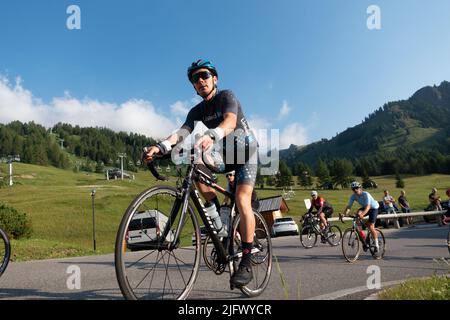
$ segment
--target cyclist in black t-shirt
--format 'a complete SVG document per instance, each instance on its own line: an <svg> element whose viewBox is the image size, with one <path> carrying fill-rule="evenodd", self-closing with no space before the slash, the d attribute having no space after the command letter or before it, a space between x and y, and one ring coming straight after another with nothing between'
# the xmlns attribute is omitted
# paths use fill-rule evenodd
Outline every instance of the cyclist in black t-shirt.
<svg viewBox="0 0 450 320"><path fill-rule="evenodd" d="M240 230L242 241L242 247L243 255L237 271L232 276L231 281L235 287L242 287L249 283L253 277L251 265L251 252L253 245L253 238L255 230L255 221L252 208L252 195L256 178L257 168L257 143L255 137L250 129L242 111L240 103L231 91L227 90L219 91L217 87L218 75L217 70L211 62L206 60L197 60L188 69L188 77L197 94L204 99L189 111L186 121L178 131L156 145L147 149L143 159L147 161L151 160L154 154L161 153L166 154L171 150L172 146L177 144L193 131L196 122L201 121L209 130L195 144L207 152L213 149L213 145L216 146L215 142L221 141L226 152L233 152L233 162L227 162L230 157L225 157L226 161L220 167L221 172L235 170L236 205L241 216ZM220 204L213 189L199 182L198 187L203 196L207 201L207 205L213 203L219 208Z"/></svg>

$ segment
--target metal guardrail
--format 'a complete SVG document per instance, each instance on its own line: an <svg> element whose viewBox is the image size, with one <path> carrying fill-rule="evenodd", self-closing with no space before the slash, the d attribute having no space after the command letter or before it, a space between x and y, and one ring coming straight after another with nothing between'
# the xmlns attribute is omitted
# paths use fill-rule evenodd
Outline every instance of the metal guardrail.
<svg viewBox="0 0 450 320"><path fill-rule="evenodd" d="M441 215L447 213L446 209L441 211L430 211L416 212L404 213L400 213L382 214L377 216L377 220L380 219L380 220L385 219L397 219L396 222L396 228L400 228L398 221L398 218L406 217L436 215ZM335 218L329 218L328 221L337 221L341 220L337 217L333 217ZM343 220L346 221L350 221L354 218L348 217L344 217ZM364 220L368 219L368 215L362 219Z"/></svg>

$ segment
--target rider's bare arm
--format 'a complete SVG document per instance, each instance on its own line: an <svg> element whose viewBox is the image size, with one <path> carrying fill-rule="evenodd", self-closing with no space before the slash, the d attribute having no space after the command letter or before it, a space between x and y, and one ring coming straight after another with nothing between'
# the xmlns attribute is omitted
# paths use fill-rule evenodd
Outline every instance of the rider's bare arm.
<svg viewBox="0 0 450 320"><path fill-rule="evenodd" d="M224 119L220 125L219 126L223 131L224 129L224 136L226 136L232 132L233 132L237 125L237 115L234 113L229 112L224 114Z"/></svg>
<svg viewBox="0 0 450 320"><path fill-rule="evenodd" d="M371 207L370 203L369 205L367 205L364 209L361 214L363 217L368 213Z"/></svg>
<svg viewBox="0 0 450 320"><path fill-rule="evenodd" d="M220 123L218 127L214 129L208 130L214 136L216 141L222 139L229 134L233 132L237 125L237 118L236 114L231 112L224 113L224 120ZM208 149L213 145L214 141L209 134L206 134L196 142L196 146L202 146L203 149Z"/></svg>

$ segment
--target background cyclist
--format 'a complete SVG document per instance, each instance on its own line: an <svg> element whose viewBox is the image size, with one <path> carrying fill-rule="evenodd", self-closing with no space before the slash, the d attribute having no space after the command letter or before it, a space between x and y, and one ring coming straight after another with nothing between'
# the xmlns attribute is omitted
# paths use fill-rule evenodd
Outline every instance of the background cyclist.
<svg viewBox="0 0 450 320"><path fill-rule="evenodd" d="M232 276L231 281L237 288L249 283L253 277L251 265L251 253L255 228L255 221L251 204L252 194L256 178L257 168L257 143L255 137L250 129L242 111L240 103L230 90L217 90L218 73L215 67L209 60L199 60L192 63L187 72L188 78L197 93L203 100L189 111L185 122L179 130L156 145L148 149L145 156L146 161L151 161L154 154L161 153L166 154L171 151L172 146L182 141L188 135L193 132L196 122L201 121L209 130L196 142L196 146L201 148L205 151L211 150L216 143L223 142L228 147L229 138L223 139L229 135L233 135L234 146L237 150L231 150L235 156L241 151L245 149L245 162L239 162L234 159L233 163L225 163L226 170L236 170L235 183L236 204L241 217L240 227L243 255L237 271ZM214 203L218 209L220 205L214 189L203 184L197 184L198 188L207 202L207 207Z"/></svg>
<svg viewBox="0 0 450 320"><path fill-rule="evenodd" d="M331 217L333 213L333 209L331 205L326 201L324 197L320 196L319 195L317 191L312 191L311 194L311 206L309 210L308 209L308 213L311 213L315 208L317 211L317 215L319 216L321 223L320 221L320 226L322 230L323 233L326 234L328 226L328 224L327 219ZM322 237L322 242L326 242L326 239Z"/></svg>
<svg viewBox="0 0 450 320"><path fill-rule="evenodd" d="M344 215L348 215L354 201L357 201L362 207L358 210L357 214L360 219L367 215L369 216L367 226L372 235L373 239L375 239L375 252L378 252L379 246L377 234L375 228L375 224L377 217L378 213L379 203L367 192L362 190L362 187L360 183L356 181L351 183L351 186L353 193L349 200L348 204L344 211ZM367 237L363 248L366 252L368 248L368 242L369 237Z"/></svg>

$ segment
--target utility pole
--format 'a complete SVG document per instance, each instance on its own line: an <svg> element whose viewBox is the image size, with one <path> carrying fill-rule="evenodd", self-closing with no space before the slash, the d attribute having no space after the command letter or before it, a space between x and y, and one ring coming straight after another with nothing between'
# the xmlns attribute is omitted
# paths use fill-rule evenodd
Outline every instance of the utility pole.
<svg viewBox="0 0 450 320"><path fill-rule="evenodd" d="M9 186L13 186L13 167L12 163L15 162L20 162L20 156L18 155L12 156L14 155L8 155L8 159L7 161L9 165Z"/></svg>
<svg viewBox="0 0 450 320"><path fill-rule="evenodd" d="M63 143L65 140L61 138L59 139L61 144L61 149L64 149L64 147Z"/></svg>
<svg viewBox="0 0 450 320"><path fill-rule="evenodd" d="M118 156L121 160L121 180L123 180L123 158L126 158L126 154L124 153L118 153Z"/></svg>
<svg viewBox="0 0 450 320"><path fill-rule="evenodd" d="M93 228L93 248L95 252L96 250L96 238L95 221L95 198L96 190L94 189L93 188L91 192L92 202L92 210Z"/></svg>

